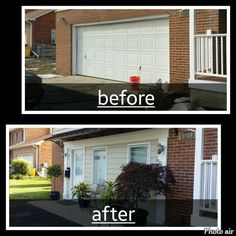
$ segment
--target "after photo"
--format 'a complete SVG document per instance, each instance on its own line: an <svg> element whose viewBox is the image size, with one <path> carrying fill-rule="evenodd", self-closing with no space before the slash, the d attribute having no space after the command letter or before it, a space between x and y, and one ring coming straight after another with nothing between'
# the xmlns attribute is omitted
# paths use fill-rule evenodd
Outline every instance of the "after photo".
<svg viewBox="0 0 236 236"><path fill-rule="evenodd" d="M136 113L155 114L230 114L230 6L154 6L150 7L144 6L102 6L98 7L88 6L52 6L22 6L22 114L109 114L113 113L132 114Z"/></svg>
<svg viewBox="0 0 236 236"><path fill-rule="evenodd" d="M183 229L194 230L215 229L221 227L221 125L111 125L107 126L97 125L6 125L6 148L7 152L6 165L6 226L8 230L30 230L35 229L60 230L87 230L92 229L99 230L103 229L110 230L160 230Z"/></svg>

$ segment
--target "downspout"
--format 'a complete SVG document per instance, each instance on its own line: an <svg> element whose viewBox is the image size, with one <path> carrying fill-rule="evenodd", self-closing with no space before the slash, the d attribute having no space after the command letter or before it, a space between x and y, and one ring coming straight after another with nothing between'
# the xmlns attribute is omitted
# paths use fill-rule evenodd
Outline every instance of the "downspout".
<svg viewBox="0 0 236 236"><path fill-rule="evenodd" d="M34 144L33 145L34 149L35 147L36 152L36 156L35 160L36 172L38 169L38 164L39 160L38 162L39 154L39 146Z"/></svg>

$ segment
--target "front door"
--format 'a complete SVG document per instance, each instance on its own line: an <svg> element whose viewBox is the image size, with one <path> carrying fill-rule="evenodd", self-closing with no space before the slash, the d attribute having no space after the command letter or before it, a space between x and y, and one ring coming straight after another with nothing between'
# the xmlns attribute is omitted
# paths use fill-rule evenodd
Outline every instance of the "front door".
<svg viewBox="0 0 236 236"><path fill-rule="evenodd" d="M72 150L72 183L73 186L80 183L84 181L84 150L82 149L74 149L76 150Z"/></svg>
<svg viewBox="0 0 236 236"><path fill-rule="evenodd" d="M98 150L94 150L93 155L94 153L94 184L104 184L105 179L106 181L107 169L107 164L106 151L105 149L102 149Z"/></svg>

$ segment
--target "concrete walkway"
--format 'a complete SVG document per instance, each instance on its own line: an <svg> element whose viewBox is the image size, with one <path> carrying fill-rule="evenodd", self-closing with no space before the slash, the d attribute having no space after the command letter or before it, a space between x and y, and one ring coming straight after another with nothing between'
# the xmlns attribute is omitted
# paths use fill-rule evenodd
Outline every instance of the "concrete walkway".
<svg viewBox="0 0 236 236"><path fill-rule="evenodd" d="M91 218L90 209L88 208L80 208L78 204L72 205L63 205L61 204L57 201L43 200L45 201L34 201L30 202L30 204L36 207L40 208L49 212L55 214L68 220L76 223L77 224L85 226L92 226L91 221L92 221Z"/></svg>
<svg viewBox="0 0 236 236"><path fill-rule="evenodd" d="M108 83L108 84L115 83L122 83L119 81L110 80L106 79L102 79L93 77L85 76L60 76L58 77L46 79L44 79L43 78L42 83L76 83L95 84L99 84Z"/></svg>

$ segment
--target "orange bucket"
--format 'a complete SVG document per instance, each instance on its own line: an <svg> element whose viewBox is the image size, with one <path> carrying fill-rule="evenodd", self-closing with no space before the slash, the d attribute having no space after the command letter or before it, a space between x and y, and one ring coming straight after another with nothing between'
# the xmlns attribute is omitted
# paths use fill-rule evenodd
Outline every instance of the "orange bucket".
<svg viewBox="0 0 236 236"><path fill-rule="evenodd" d="M140 83L140 77L138 76L130 76L130 82L133 83Z"/></svg>

